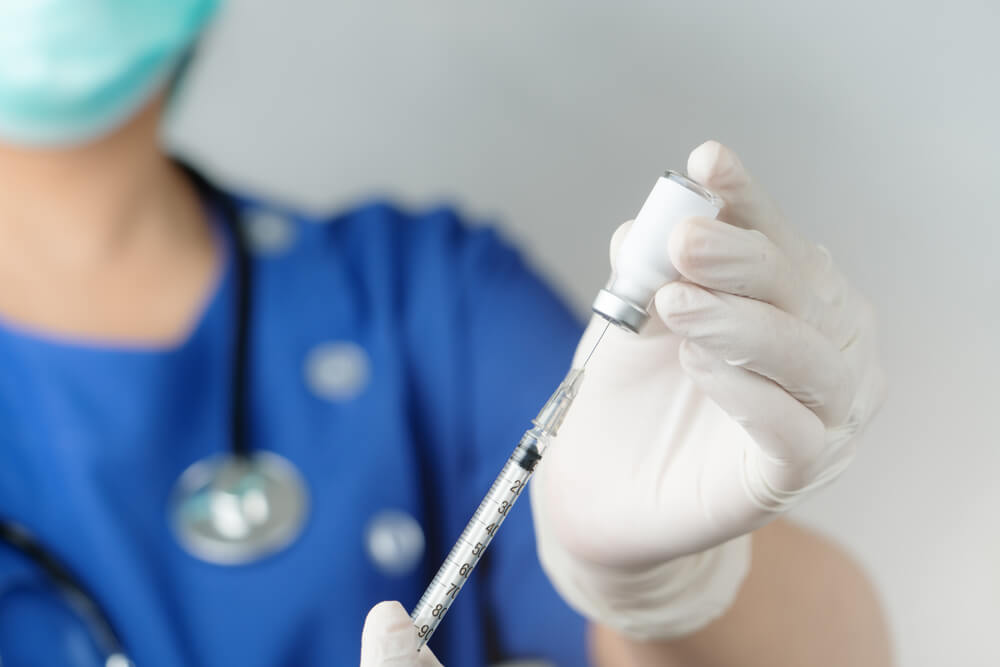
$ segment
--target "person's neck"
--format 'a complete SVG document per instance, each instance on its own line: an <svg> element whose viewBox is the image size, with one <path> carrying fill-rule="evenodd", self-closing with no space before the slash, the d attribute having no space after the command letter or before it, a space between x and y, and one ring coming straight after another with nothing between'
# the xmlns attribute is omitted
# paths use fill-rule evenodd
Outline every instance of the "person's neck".
<svg viewBox="0 0 1000 667"><path fill-rule="evenodd" d="M55 265L71 270L103 265L131 247L140 237L171 235L185 231L177 220L193 220L191 205L197 200L191 186L159 147L157 127L163 102L156 100L124 126L110 135L89 144L67 148L24 148L0 144L0 237L7 241L8 250L0 249L0 261L12 250L39 265Z"/></svg>
<svg viewBox="0 0 1000 667"><path fill-rule="evenodd" d="M0 324L16 325L32 331L113 342L163 343L180 341L192 328L215 281L222 257L194 185L159 148L157 128L162 103L155 101L116 132L91 144L70 149L29 150L0 145Z"/></svg>

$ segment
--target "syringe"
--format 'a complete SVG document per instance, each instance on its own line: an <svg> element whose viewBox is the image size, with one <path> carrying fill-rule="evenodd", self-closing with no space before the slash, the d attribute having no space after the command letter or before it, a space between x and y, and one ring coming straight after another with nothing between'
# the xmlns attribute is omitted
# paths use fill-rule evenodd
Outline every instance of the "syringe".
<svg viewBox="0 0 1000 667"><path fill-rule="evenodd" d="M533 427L526 431L412 612L411 617L416 627L421 647L430 639L471 573L480 560L511 509L525 488L551 440L557 433L583 381L585 363L570 371L533 421Z"/></svg>
<svg viewBox="0 0 1000 667"><path fill-rule="evenodd" d="M534 426L524 434L411 614L422 647L431 637L527 484L550 441L555 436L580 388L585 368L611 324L636 334L650 317L649 306L657 289L680 275L670 262L666 250L670 234L680 219L691 216L716 217L722 205L722 199L678 172L667 171L657 182L637 216L617 255L615 272L594 301L593 312L608 321L583 363L577 368L572 369L533 421Z"/></svg>

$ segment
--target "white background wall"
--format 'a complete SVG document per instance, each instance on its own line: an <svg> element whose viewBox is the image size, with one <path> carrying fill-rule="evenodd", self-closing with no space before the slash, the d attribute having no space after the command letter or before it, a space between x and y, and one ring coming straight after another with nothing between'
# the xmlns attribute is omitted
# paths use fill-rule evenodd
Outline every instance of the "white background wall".
<svg viewBox="0 0 1000 667"><path fill-rule="evenodd" d="M891 398L866 438L862 456L841 482L798 512L798 516L839 539L871 570L888 608L903 666L1000 666L1000 441L994 421L1000 407L996 345L1000 344L1000 220L997 211L1000 139L1000 10L995 0L858 2L600 2L553 0L378 2L244 0L231 3L194 71L171 132L172 139L232 182L319 209L341 206L378 191L420 204L447 197L469 213L499 221L582 313L607 274L606 243L615 224L633 215L659 171L683 166L688 150L709 137L731 144L807 235L827 245L849 276L872 297L880 313Z"/></svg>

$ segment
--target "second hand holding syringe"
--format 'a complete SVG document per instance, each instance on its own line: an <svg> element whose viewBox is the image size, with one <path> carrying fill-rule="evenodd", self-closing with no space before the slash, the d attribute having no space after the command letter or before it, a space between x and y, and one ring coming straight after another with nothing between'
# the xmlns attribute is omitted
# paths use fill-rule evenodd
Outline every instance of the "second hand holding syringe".
<svg viewBox="0 0 1000 667"><path fill-rule="evenodd" d="M657 182L635 219L617 254L614 273L594 301L593 311L608 322L580 367L571 370L533 421L533 426L524 434L411 614L422 647L431 637L523 491L550 442L556 435L581 387L585 368L611 324L636 334L649 317L649 307L657 289L680 276L668 258L667 247L670 235L677 223L687 217L698 216L715 218L723 205L720 198L679 172L667 171Z"/></svg>

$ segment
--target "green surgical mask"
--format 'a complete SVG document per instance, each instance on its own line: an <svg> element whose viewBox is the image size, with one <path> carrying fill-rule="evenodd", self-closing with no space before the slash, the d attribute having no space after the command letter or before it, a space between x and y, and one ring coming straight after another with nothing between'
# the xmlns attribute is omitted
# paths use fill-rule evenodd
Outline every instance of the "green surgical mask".
<svg viewBox="0 0 1000 667"><path fill-rule="evenodd" d="M221 0L0 0L0 140L22 145L63 146L84 143L108 133L123 124L166 83L216 9Z"/></svg>

